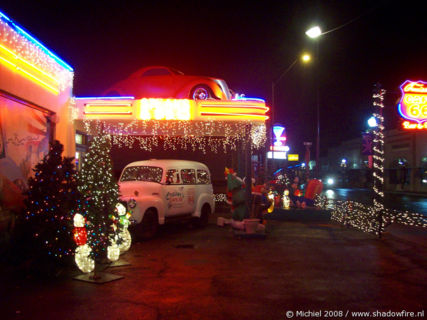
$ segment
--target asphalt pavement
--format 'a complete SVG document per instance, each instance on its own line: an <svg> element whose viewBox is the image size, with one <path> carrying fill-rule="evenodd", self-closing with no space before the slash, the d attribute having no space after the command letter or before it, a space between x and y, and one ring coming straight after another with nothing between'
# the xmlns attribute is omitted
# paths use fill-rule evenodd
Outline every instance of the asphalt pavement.
<svg viewBox="0 0 427 320"><path fill-rule="evenodd" d="M327 212L295 210L291 212L278 211L267 221L265 238L248 238L236 237L230 226L220 227L216 225L216 217L230 214L213 214L206 228L200 229L181 223L162 227L157 237L149 241L134 243L129 251L120 260L130 262L127 266L115 267L99 266L104 272L123 276L122 279L102 284L84 282L72 279L80 272L72 270L58 278L48 281L13 273L7 267L2 267L0 295L0 318L5 319L215 319L288 319L292 319L337 318L360 319L351 312L395 312L404 310L417 313L425 310L427 298L427 253L426 230L392 225L381 239L354 229L349 229L330 221Z"/></svg>

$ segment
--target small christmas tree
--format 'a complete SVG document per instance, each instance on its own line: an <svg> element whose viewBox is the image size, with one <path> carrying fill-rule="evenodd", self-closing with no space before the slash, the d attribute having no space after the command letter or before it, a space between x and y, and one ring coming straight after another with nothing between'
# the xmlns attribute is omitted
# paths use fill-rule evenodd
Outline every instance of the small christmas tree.
<svg viewBox="0 0 427 320"><path fill-rule="evenodd" d="M26 240L26 244L27 248L36 261L43 263L48 262L50 267L57 268L54 266L58 263L63 265L71 261L74 253L75 246L72 233L73 227L73 215L81 210L80 195L77 189L76 173L73 161L73 158L62 158L63 146L59 141L54 141L50 146L49 152L43 159L33 170L36 174L29 179L29 189L26 193L25 205L26 205L24 225L28 236L33 237Z"/></svg>
<svg viewBox="0 0 427 320"><path fill-rule="evenodd" d="M111 239L115 237L114 231L112 227L113 222L109 217L115 210L118 198L118 186L113 177L112 161L110 156L111 142L110 136L99 134L93 138L83 161L81 170L79 173L79 189L86 203L88 238L88 243L92 250L93 258L97 261L101 261L105 259L107 255L107 248L111 243Z"/></svg>

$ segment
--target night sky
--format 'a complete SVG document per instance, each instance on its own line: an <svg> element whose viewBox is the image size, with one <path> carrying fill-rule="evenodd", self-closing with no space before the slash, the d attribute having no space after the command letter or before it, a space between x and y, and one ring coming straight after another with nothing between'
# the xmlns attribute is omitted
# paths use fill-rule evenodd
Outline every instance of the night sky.
<svg viewBox="0 0 427 320"><path fill-rule="evenodd" d="M427 6L426 1L285 1L83 1L34 1L8 0L0 2L0 9L74 68L75 72L74 96L95 96L139 68L151 65L173 66L187 74L211 76L225 79L232 90L250 97L261 97L271 104L271 84L304 50L316 54L316 42L306 37L305 31L314 24L319 24L323 31L339 28L319 38L319 54L310 65L297 64L277 83L275 120L286 126L291 148L296 151L302 148L303 141L315 141L316 123L316 88L319 84L321 118L321 148L323 155L328 146L336 145L344 139L358 137L365 128L366 121L372 111L371 98L374 83L380 82L387 91L386 102L387 128L397 125L396 104L399 97L399 85L406 80L427 80Z"/></svg>

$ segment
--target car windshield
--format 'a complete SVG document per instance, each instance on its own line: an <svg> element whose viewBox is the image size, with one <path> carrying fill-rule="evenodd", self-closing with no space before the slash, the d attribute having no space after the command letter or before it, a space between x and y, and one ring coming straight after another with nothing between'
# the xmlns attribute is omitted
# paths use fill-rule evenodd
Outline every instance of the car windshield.
<svg viewBox="0 0 427 320"><path fill-rule="evenodd" d="M163 169L159 167L147 166L133 166L131 167L127 167L124 171L122 175L120 180L121 182L128 181L142 181L155 182L160 183L161 179L162 179Z"/></svg>
<svg viewBox="0 0 427 320"><path fill-rule="evenodd" d="M181 71L174 68L170 68L170 69L174 74L179 75L183 75L185 74Z"/></svg>

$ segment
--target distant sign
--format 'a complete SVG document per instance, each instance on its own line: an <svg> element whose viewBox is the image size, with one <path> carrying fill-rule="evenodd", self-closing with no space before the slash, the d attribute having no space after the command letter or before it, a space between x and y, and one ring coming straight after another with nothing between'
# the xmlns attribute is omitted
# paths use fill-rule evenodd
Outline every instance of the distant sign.
<svg viewBox="0 0 427 320"><path fill-rule="evenodd" d="M400 114L406 121L403 122L403 129L427 129L427 83L422 81L411 81L407 80L399 87L402 93L402 97L398 106L398 110Z"/></svg>
<svg viewBox="0 0 427 320"><path fill-rule="evenodd" d="M288 161L299 161L299 154L288 154Z"/></svg>

